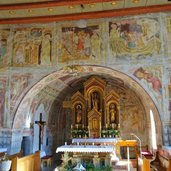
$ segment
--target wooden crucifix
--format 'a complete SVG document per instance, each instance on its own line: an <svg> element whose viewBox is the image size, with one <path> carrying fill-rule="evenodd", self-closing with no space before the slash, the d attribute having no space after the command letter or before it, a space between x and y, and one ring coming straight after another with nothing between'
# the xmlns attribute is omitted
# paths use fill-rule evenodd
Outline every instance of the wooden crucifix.
<svg viewBox="0 0 171 171"><path fill-rule="evenodd" d="M43 144L43 139L44 131L44 127L46 124L46 122L44 121L42 121L42 113L40 113L40 120L39 121L35 121L35 125L36 123L39 127L39 150L41 150L41 144Z"/></svg>

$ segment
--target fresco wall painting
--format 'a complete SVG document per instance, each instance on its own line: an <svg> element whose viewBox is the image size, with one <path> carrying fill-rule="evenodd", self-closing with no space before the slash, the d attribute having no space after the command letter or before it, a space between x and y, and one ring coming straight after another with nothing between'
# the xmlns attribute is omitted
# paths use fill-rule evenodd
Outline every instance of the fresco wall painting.
<svg viewBox="0 0 171 171"><path fill-rule="evenodd" d="M26 91L28 87L30 84L31 79L33 78L31 73L19 74L18 72L17 74L13 74L11 77L11 86L10 103L10 108L11 118L13 118L13 113L15 112L14 109L16 108L22 97Z"/></svg>
<svg viewBox="0 0 171 171"><path fill-rule="evenodd" d="M5 113L4 115L6 108L5 110L6 97L6 93L7 79L6 78L2 78L1 76L0 81L0 127L4 126L3 125L4 119Z"/></svg>
<svg viewBox="0 0 171 171"><path fill-rule="evenodd" d="M101 56L102 44L101 36L102 37L101 29L101 25L93 25L89 26L84 27L86 28L81 28L74 26L62 26L61 31L62 35L61 40L61 46L60 44L61 49L58 60L61 64L62 63L70 61L95 61L100 60Z"/></svg>
<svg viewBox="0 0 171 171"><path fill-rule="evenodd" d="M139 18L137 19L131 19L113 20L109 22L109 45L111 53L113 57L118 57L119 59L118 60L122 58L126 58L130 57L134 59L142 59L148 56L149 57L153 56L155 54L160 54L161 50L160 30L160 26L159 22L157 18Z"/></svg>
<svg viewBox="0 0 171 171"><path fill-rule="evenodd" d="M0 67L9 65L10 61L10 50L11 52L10 46L11 48L10 43L10 29L0 29Z"/></svg>
<svg viewBox="0 0 171 171"><path fill-rule="evenodd" d="M41 25L40 27L32 28L27 27L25 28L19 28L14 31L13 53L13 62L12 60L13 66L38 65L51 65L52 59L52 41L53 33L51 28L43 28Z"/></svg>

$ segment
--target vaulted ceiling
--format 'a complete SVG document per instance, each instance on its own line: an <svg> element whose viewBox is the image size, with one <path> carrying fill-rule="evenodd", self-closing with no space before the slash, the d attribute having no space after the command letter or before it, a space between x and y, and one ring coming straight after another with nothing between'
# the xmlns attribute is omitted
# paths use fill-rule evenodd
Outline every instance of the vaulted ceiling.
<svg viewBox="0 0 171 171"><path fill-rule="evenodd" d="M55 21L87 19L96 18L111 17L115 16L134 15L153 12L167 11L171 11L171 1L167 0L14 0L0 0L0 24L6 24L27 23L31 23Z"/></svg>

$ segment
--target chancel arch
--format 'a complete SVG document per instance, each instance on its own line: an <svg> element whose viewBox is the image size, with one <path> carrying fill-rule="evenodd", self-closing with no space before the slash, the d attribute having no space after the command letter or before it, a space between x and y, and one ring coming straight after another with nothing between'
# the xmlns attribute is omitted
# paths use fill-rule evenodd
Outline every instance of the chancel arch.
<svg viewBox="0 0 171 171"><path fill-rule="evenodd" d="M55 148L71 138L71 124L76 121L76 116L74 112L77 108L82 112L81 117L78 122L86 125L88 121L88 117L82 120L84 114L89 114L90 118L92 117L92 112L95 112L97 117L92 119L93 124L96 128L96 119L102 117L98 112L102 112L106 113L103 124L119 124L120 130L120 136L126 139L130 137L130 133L134 132L141 137L143 145L147 144L151 145L150 130L150 110L154 111L153 112L156 125L157 141L158 144L162 144L161 130L162 132L159 110L150 96L140 84L128 75L112 69L99 66L79 66L79 75L76 77L67 73L63 69L53 72L33 86L23 99L19 106L14 119L13 126L14 129L30 129L28 122L32 123L34 119L33 105L38 105L42 98L49 103L46 109L47 127L47 137L51 143L50 145L53 146L53 153ZM92 108L92 101L93 92L100 102L99 105L98 110ZM90 88L87 88L87 94L84 88L86 81L92 80L94 79L96 84ZM79 95L75 98L75 94ZM114 111L115 115L112 115ZM98 124L97 127L101 127ZM100 78L99 80L95 78ZM51 146L45 148L50 148Z"/></svg>

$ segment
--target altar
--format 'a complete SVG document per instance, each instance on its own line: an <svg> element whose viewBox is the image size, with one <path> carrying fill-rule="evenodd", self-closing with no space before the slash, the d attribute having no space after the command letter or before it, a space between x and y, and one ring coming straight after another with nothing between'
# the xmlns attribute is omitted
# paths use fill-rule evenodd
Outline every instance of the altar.
<svg viewBox="0 0 171 171"><path fill-rule="evenodd" d="M77 165L79 163L84 165L86 163L92 163L95 169L96 168L101 168L103 164L103 167L112 167L112 165L116 163L120 160L122 160L121 156L120 155L120 147L127 147L127 158L128 168L130 168L130 159L129 152L131 146L132 148L133 146L136 157L135 159L137 164L137 169L138 167L138 160L137 141L135 140L121 140L121 138L89 138L85 139L79 138L77 138L72 140L72 144L66 144L56 148L56 153L63 153L61 158L63 162L61 168L63 168L67 166L69 162L73 165Z"/></svg>
<svg viewBox="0 0 171 171"><path fill-rule="evenodd" d="M100 167L101 163L103 162L105 166L109 166L110 164L111 158L111 154L115 153L115 149L114 146L110 145L94 145L94 142L93 145L80 145L77 141L77 145L72 145L74 144L68 145L64 145L57 148L56 152L64 152L63 156L62 154L63 165L67 165L68 161L71 160L72 164L90 162L92 162L95 167Z"/></svg>
<svg viewBox="0 0 171 171"><path fill-rule="evenodd" d="M101 164L106 167L111 165L111 161L118 160L117 154L120 155L118 151L119 151L118 143L121 139L120 138L120 96L113 89L107 90L105 81L97 76L93 76L84 83L84 91L78 91L73 94L70 101L67 101L68 106L63 103L63 107L70 108L71 112L71 132L72 144L66 144L61 146L56 149L57 153L62 152L62 168L66 166L70 161L72 164L79 163L83 164L86 163L93 163L94 168L101 168Z"/></svg>

